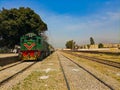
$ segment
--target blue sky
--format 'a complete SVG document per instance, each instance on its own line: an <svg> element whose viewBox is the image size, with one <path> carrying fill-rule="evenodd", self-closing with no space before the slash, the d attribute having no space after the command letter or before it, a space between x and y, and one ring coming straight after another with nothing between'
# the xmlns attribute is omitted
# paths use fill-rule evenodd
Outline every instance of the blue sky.
<svg viewBox="0 0 120 90"><path fill-rule="evenodd" d="M65 47L65 45L66 41L70 40L74 40L77 44L89 44L89 38L92 37L93 37L96 43L120 43L120 1L118 0L0 0L0 10L3 7L8 9L13 8L25 7L29 7L34 10L37 14L39 14L42 19L48 26L48 31L45 33L47 34L49 38L49 42L55 47L57 48L61 48Z"/></svg>

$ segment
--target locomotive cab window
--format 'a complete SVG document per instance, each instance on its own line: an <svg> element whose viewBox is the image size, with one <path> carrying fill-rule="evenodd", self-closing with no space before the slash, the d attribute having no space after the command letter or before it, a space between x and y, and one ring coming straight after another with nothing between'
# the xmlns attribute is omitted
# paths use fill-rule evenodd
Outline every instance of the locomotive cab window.
<svg viewBox="0 0 120 90"><path fill-rule="evenodd" d="M26 40L30 40L32 38L30 37L26 37Z"/></svg>
<svg viewBox="0 0 120 90"><path fill-rule="evenodd" d="M24 41L24 39L22 39L22 44Z"/></svg>
<svg viewBox="0 0 120 90"><path fill-rule="evenodd" d="M41 39L38 39L38 43L40 44L41 43Z"/></svg>
<svg viewBox="0 0 120 90"><path fill-rule="evenodd" d="M36 40L36 37L34 36L31 38L34 40Z"/></svg>

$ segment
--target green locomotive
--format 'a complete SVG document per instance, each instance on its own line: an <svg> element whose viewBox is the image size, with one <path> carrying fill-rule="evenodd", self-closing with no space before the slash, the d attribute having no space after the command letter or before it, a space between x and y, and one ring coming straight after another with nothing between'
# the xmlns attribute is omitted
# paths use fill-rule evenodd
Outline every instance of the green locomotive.
<svg viewBox="0 0 120 90"><path fill-rule="evenodd" d="M21 60L40 60L46 56L47 56L51 53L50 46L43 38L41 35L37 35L33 33L29 33L25 35L20 38L20 47L21 45L20 54L19 55Z"/></svg>

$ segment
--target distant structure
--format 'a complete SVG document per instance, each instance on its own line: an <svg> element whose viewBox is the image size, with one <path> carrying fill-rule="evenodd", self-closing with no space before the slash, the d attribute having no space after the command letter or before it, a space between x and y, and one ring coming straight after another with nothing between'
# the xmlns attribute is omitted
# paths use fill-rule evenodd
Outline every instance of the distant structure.
<svg viewBox="0 0 120 90"><path fill-rule="evenodd" d="M104 44L104 48L120 48L120 44L114 43L116 44Z"/></svg>
<svg viewBox="0 0 120 90"><path fill-rule="evenodd" d="M120 49L120 43L112 43L108 44L103 44L103 48L115 48ZM98 44L93 44L95 45L81 45L80 44L79 49L98 49L98 47L99 49Z"/></svg>

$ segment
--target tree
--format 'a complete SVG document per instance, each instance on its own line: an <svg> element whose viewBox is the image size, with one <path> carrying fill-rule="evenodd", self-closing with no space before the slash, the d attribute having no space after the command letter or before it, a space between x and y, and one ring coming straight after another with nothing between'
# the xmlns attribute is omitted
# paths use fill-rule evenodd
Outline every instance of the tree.
<svg viewBox="0 0 120 90"><path fill-rule="evenodd" d="M103 48L105 46L101 43L99 43L98 46L98 48Z"/></svg>
<svg viewBox="0 0 120 90"><path fill-rule="evenodd" d="M20 38L21 36L26 34L27 33L32 32L37 34L37 35L42 32L45 32L47 29L47 24L43 22L39 15L37 15L34 11L29 8L20 7L19 9L14 8L10 9L11 10L5 9L3 8L0 12L0 45L1 47L6 46L10 48L13 48L15 44L18 44L19 46Z"/></svg>
<svg viewBox="0 0 120 90"><path fill-rule="evenodd" d="M91 36L90 38L90 45L94 45L95 43L93 38Z"/></svg>
<svg viewBox="0 0 120 90"><path fill-rule="evenodd" d="M70 40L66 42L66 48L73 49L75 48L75 42L72 40Z"/></svg>
<svg viewBox="0 0 120 90"><path fill-rule="evenodd" d="M88 43L87 46L88 50L90 47L90 45Z"/></svg>

